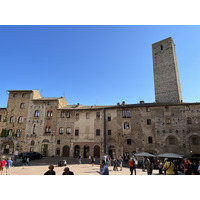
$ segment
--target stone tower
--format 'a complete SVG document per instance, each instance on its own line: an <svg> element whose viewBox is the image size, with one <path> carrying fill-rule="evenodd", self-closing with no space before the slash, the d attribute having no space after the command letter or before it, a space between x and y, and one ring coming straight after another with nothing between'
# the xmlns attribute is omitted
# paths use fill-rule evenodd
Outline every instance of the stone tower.
<svg viewBox="0 0 200 200"><path fill-rule="evenodd" d="M163 40L156 43L152 44L153 58L154 79L155 91L155 97L156 103L179 103L183 101L182 96L180 80L176 54L175 45L172 38L170 37L168 38Z"/></svg>

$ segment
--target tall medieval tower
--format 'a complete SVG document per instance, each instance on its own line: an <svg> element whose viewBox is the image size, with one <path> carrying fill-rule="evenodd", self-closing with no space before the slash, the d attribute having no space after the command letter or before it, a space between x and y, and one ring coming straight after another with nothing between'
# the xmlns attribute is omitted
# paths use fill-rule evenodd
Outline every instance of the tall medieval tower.
<svg viewBox="0 0 200 200"><path fill-rule="evenodd" d="M155 91L155 97L156 103L178 103L182 102L183 98L182 97L181 86L180 82L178 66L177 61L175 45L172 38L170 37L168 38L163 40L156 43L152 44L153 58L154 79Z"/></svg>

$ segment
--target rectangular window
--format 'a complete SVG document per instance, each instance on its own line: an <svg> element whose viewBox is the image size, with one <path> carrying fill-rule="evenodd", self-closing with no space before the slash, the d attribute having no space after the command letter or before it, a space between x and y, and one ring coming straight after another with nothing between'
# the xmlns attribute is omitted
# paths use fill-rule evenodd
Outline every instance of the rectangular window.
<svg viewBox="0 0 200 200"><path fill-rule="evenodd" d="M77 121L78 119L79 121L79 113L76 113L75 117Z"/></svg>
<svg viewBox="0 0 200 200"><path fill-rule="evenodd" d="M169 144L175 144L174 138L169 138Z"/></svg>
<svg viewBox="0 0 200 200"><path fill-rule="evenodd" d="M59 127L59 134L63 134L64 130L65 129L61 127L60 129Z"/></svg>
<svg viewBox="0 0 200 200"><path fill-rule="evenodd" d="M150 108L148 107L146 107L146 112L150 112Z"/></svg>
<svg viewBox="0 0 200 200"><path fill-rule="evenodd" d="M96 129L96 136L100 136L100 129Z"/></svg>
<svg viewBox="0 0 200 200"><path fill-rule="evenodd" d="M71 128L69 126L66 130L67 135L68 134L71 134Z"/></svg>
<svg viewBox="0 0 200 200"><path fill-rule="evenodd" d="M77 128L75 131L75 136L79 136L79 130Z"/></svg>
<svg viewBox="0 0 200 200"><path fill-rule="evenodd" d="M198 141L197 138L192 138L192 144L194 145L198 145Z"/></svg>
<svg viewBox="0 0 200 200"><path fill-rule="evenodd" d="M127 139L127 145L131 145L131 139Z"/></svg>
<svg viewBox="0 0 200 200"><path fill-rule="evenodd" d="M151 119L147 119L147 125L151 125Z"/></svg>
<svg viewBox="0 0 200 200"><path fill-rule="evenodd" d="M131 116L131 111L129 110L123 110L122 113L123 118L130 118Z"/></svg>
<svg viewBox="0 0 200 200"><path fill-rule="evenodd" d="M96 112L96 118L99 119L100 117L100 112Z"/></svg>
<svg viewBox="0 0 200 200"><path fill-rule="evenodd" d="M67 114L67 118L70 118L71 114L68 110Z"/></svg>
<svg viewBox="0 0 200 200"><path fill-rule="evenodd" d="M108 121L111 121L111 116L108 116Z"/></svg>
<svg viewBox="0 0 200 200"><path fill-rule="evenodd" d="M108 135L111 135L111 130L108 130Z"/></svg>
<svg viewBox="0 0 200 200"><path fill-rule="evenodd" d="M171 122L170 118L167 118L166 120L166 124L171 124Z"/></svg>
<svg viewBox="0 0 200 200"><path fill-rule="evenodd" d="M86 119L89 119L90 117L90 113L86 113Z"/></svg>
<svg viewBox="0 0 200 200"><path fill-rule="evenodd" d="M129 128L129 124L130 123L126 122L124 124L124 129L129 129L130 127Z"/></svg>
<svg viewBox="0 0 200 200"><path fill-rule="evenodd" d="M61 112L61 118L64 118L65 116L65 112Z"/></svg>

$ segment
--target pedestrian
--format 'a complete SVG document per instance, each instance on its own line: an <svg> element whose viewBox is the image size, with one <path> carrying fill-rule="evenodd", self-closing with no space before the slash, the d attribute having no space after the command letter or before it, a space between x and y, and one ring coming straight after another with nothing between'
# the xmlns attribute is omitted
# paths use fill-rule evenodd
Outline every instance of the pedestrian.
<svg viewBox="0 0 200 200"><path fill-rule="evenodd" d="M23 154L22 159L22 165L25 165L26 163L26 156L25 158Z"/></svg>
<svg viewBox="0 0 200 200"><path fill-rule="evenodd" d="M189 170L190 175L195 175L196 173L196 171L195 166L193 161L189 160L188 159L189 165L190 163Z"/></svg>
<svg viewBox="0 0 200 200"><path fill-rule="evenodd" d="M11 175L11 171L12 161L10 157L8 157L6 167L6 175Z"/></svg>
<svg viewBox="0 0 200 200"><path fill-rule="evenodd" d="M79 154L78 157L78 164L81 164L81 154Z"/></svg>
<svg viewBox="0 0 200 200"><path fill-rule="evenodd" d="M91 161L92 159L92 168L94 166L95 158L93 155Z"/></svg>
<svg viewBox="0 0 200 200"><path fill-rule="evenodd" d="M200 162L199 160L198 169L197 170L200 176Z"/></svg>
<svg viewBox="0 0 200 200"><path fill-rule="evenodd" d="M108 166L111 166L111 156L109 154L108 159Z"/></svg>
<svg viewBox="0 0 200 200"><path fill-rule="evenodd" d="M145 171L145 160L144 156L141 162L142 170L144 173Z"/></svg>
<svg viewBox="0 0 200 200"><path fill-rule="evenodd" d="M62 163L63 166L67 166L67 161L65 160L63 160Z"/></svg>
<svg viewBox="0 0 200 200"><path fill-rule="evenodd" d="M133 163L132 156L129 160L130 173L132 173L129 175L133 175Z"/></svg>
<svg viewBox="0 0 200 200"><path fill-rule="evenodd" d="M163 164L161 160L160 161L158 166L159 172L160 176L162 173Z"/></svg>
<svg viewBox="0 0 200 200"><path fill-rule="evenodd" d="M123 159L122 155L120 158L120 171L122 171Z"/></svg>
<svg viewBox="0 0 200 200"><path fill-rule="evenodd" d="M171 162L169 158L167 158L165 163L162 169L162 171L166 171L166 175L175 175L174 165L173 162Z"/></svg>
<svg viewBox="0 0 200 200"><path fill-rule="evenodd" d="M14 160L15 162L18 158L19 153L17 149L16 150L14 153Z"/></svg>
<svg viewBox="0 0 200 200"><path fill-rule="evenodd" d="M185 159L184 162L184 171L185 175L190 175L190 169L189 171L190 165L188 159Z"/></svg>
<svg viewBox="0 0 200 200"><path fill-rule="evenodd" d="M114 165L113 169L114 171L118 171L117 163L117 159L115 157L113 160L113 165Z"/></svg>
<svg viewBox="0 0 200 200"><path fill-rule="evenodd" d="M50 169L46 172L45 173L44 175L56 175L56 172L52 169L54 169L54 166L53 165L49 165L48 169Z"/></svg>
<svg viewBox="0 0 200 200"><path fill-rule="evenodd" d="M74 172L70 171L69 168L70 167L66 167L65 166L64 171L62 175L74 175Z"/></svg>
<svg viewBox="0 0 200 200"><path fill-rule="evenodd" d="M109 175L109 170L107 165L105 161L106 160L102 160L100 167L100 172L96 171L102 175Z"/></svg>
<svg viewBox="0 0 200 200"><path fill-rule="evenodd" d="M6 163L5 156L2 156L2 159L0 159L0 169L1 175L3 175L3 171L5 167Z"/></svg>
<svg viewBox="0 0 200 200"><path fill-rule="evenodd" d="M136 156L132 156L133 168L133 169L135 173L136 176L136 173L137 161L135 157Z"/></svg>
<svg viewBox="0 0 200 200"><path fill-rule="evenodd" d="M27 156L26 159L25 165L28 166L29 164L29 158Z"/></svg>
<svg viewBox="0 0 200 200"><path fill-rule="evenodd" d="M147 175L152 175L152 165L149 158L147 158L146 163Z"/></svg>

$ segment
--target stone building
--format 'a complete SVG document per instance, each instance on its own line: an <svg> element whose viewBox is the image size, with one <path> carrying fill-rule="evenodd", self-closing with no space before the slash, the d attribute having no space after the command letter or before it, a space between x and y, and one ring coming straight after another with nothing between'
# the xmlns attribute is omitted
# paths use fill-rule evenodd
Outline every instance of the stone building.
<svg viewBox="0 0 200 200"><path fill-rule="evenodd" d="M183 103L175 46L171 37L152 45L153 51L154 78L156 103L146 103L143 101L137 104L127 104L124 102L111 106L84 106L79 104L75 105L69 105L64 97L56 98L45 98L41 96L39 91L33 90L9 90L9 94L7 108L0 109L0 129L1 127L0 147L1 153L13 153L16 148L21 152L34 151L41 153L45 156L50 156L57 155L67 157L75 157L80 154L85 158L92 156L100 157L105 153L114 157L143 151L155 154L169 152L181 154L189 157L193 156L200 157L200 103Z"/></svg>

